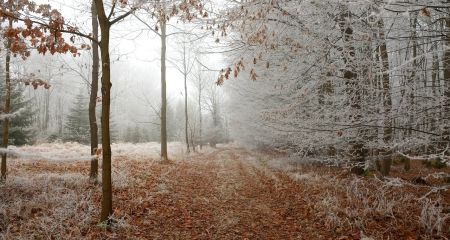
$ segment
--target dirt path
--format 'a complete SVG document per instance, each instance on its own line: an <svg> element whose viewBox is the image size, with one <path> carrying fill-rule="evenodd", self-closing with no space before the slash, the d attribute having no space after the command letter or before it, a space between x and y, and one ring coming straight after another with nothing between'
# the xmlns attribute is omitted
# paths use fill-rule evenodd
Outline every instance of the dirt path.
<svg viewBox="0 0 450 240"><path fill-rule="evenodd" d="M166 239L309 239L313 236L302 235L302 230L320 233L320 229L311 231L312 224L305 220L309 211L302 197L303 189L287 176L280 173L273 173L251 161L254 157L250 153L235 149L218 149L212 153L196 156L189 159L168 164L156 164L147 169L144 165L133 169L132 176L146 176L147 179L136 179L137 185L120 191L116 191L116 217L127 216L131 226L128 232L101 233L102 237ZM321 237L316 235L316 239Z"/></svg>

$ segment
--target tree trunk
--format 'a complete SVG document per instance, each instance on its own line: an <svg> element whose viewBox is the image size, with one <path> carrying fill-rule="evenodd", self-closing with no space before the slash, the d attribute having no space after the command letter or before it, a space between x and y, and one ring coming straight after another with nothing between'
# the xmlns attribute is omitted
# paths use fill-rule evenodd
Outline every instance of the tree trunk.
<svg viewBox="0 0 450 240"><path fill-rule="evenodd" d="M110 74L110 60L109 47L110 23L105 13L102 0L95 0L98 18L101 31L101 39L100 46L102 65L101 89L102 95L102 112L101 121L102 143L103 154L102 171L102 204L100 222L106 222L113 213L112 204L112 191L111 168L111 159L112 155L111 153L109 121L110 113L110 91L111 87Z"/></svg>
<svg viewBox="0 0 450 240"><path fill-rule="evenodd" d="M218 136L219 118L218 104L215 100L213 104L213 109L212 113L214 130L214 137L213 135L210 141L210 146L214 148L216 147L218 140Z"/></svg>
<svg viewBox="0 0 450 240"><path fill-rule="evenodd" d="M188 105L187 78L188 71L186 55L186 44L187 43L183 42L183 74L184 78L185 104L185 138L187 150L187 153L191 152L190 151L189 144L188 125Z"/></svg>
<svg viewBox="0 0 450 240"><path fill-rule="evenodd" d="M411 28L412 34L411 38L412 46L412 54L411 59L413 60L412 62L411 73L408 80L408 90L409 88L408 103L409 108L408 111L409 118L408 122L408 126L410 130L408 130L407 135L410 136L412 135L412 130L410 129L414 128L414 114L416 110L415 101L416 84L417 72L417 65L418 67L417 58L417 29L416 31L418 21L417 18L418 14L416 13L412 13L413 19L411 19Z"/></svg>
<svg viewBox="0 0 450 240"><path fill-rule="evenodd" d="M199 76L199 90L198 101L199 119L199 135L200 149L201 151L203 146L202 131L202 116L201 103L202 85L201 80L201 76Z"/></svg>
<svg viewBox="0 0 450 240"><path fill-rule="evenodd" d="M184 47L183 55L184 73L184 79L185 105L185 138L187 150L187 153L191 152L190 151L189 143L188 128L188 98L187 83L187 79L186 54L186 48L184 44L183 49Z"/></svg>
<svg viewBox="0 0 450 240"><path fill-rule="evenodd" d="M381 19L378 23L379 28L381 45L379 46L379 50L381 59L382 71L383 100L384 114L384 123L383 140L388 147L391 143L392 139L392 125L391 116L392 102L390 90L389 62L389 58L387 50L383 20ZM390 169L392 162L392 158L387 156L382 160L381 169L381 173L385 176L389 175ZM383 152L386 155L391 155L391 150L389 149Z"/></svg>
<svg viewBox="0 0 450 240"><path fill-rule="evenodd" d="M196 143L197 145L195 138L195 129L191 129L190 134L191 144L193 152L194 152L198 151L196 149Z"/></svg>
<svg viewBox="0 0 450 240"><path fill-rule="evenodd" d="M161 29L161 157L163 161L168 161L167 144L167 110L166 87L166 32L166 21L165 16L162 16L160 21Z"/></svg>
<svg viewBox="0 0 450 240"><path fill-rule="evenodd" d="M51 92L49 90L44 92L44 107L45 105L44 112L44 117L43 126L43 130L46 131L48 130L48 126L50 118L50 96Z"/></svg>
<svg viewBox="0 0 450 240"><path fill-rule="evenodd" d="M438 88L440 80L439 77L439 60L437 43L431 43L433 44L432 48L433 53L432 62L432 72L431 76L432 80L432 88L433 98L435 98L435 103L437 107L439 103L440 102L436 101L440 97L438 94L439 90ZM435 112L433 112L432 115L430 125L430 130L433 132L437 131L436 130L436 119L440 116Z"/></svg>
<svg viewBox="0 0 450 240"><path fill-rule="evenodd" d="M92 77L89 107L90 136L91 138L91 157L90 178L93 182L97 182L98 172L98 159L93 155L96 155L96 150L98 147L98 128L96 120L96 106L98 89L99 69L99 55L98 44L93 41L92 44ZM93 38L98 41L98 25L97 14L94 1L91 7L92 20Z"/></svg>
<svg viewBox="0 0 450 240"><path fill-rule="evenodd" d="M5 70L5 86L6 90L5 95L5 99L4 114L9 114L11 109L11 88L10 69L11 51L10 53L11 42L8 38L6 47ZM7 149L8 145L9 137L9 132L10 120L8 117L3 120L3 135L2 148ZM6 180L7 168L6 166L7 162L7 154L3 152L1 162L1 171L0 182L4 182ZM12 20L9 20L9 27L12 28Z"/></svg>
<svg viewBox="0 0 450 240"><path fill-rule="evenodd" d="M448 32L450 31L450 18L447 18L445 22L445 27L447 35L445 36L444 47L443 65L444 71L444 84L445 88L444 95L445 99L444 110L444 123L443 140L444 148L450 144L450 124L447 118L450 113L450 36ZM448 14L450 14L450 9L448 9Z"/></svg>
<svg viewBox="0 0 450 240"><path fill-rule="evenodd" d="M63 123L64 109L63 98L61 97L59 97L58 100L57 112L58 136L62 136L63 134Z"/></svg>

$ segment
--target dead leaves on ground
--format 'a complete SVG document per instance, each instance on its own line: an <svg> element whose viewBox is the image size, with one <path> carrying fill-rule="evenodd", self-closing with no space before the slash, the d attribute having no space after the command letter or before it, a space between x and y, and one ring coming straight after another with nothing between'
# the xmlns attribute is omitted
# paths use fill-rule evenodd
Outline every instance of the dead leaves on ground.
<svg viewBox="0 0 450 240"><path fill-rule="evenodd" d="M91 216L91 226L79 226L85 238L98 239L106 238L127 239L255 239L360 239L362 233L377 238L407 239L416 236L425 236L425 232L417 220L421 210L420 205L415 199L426 193L425 187L408 186L388 189L384 192L386 200L395 201L391 217L369 208L365 210L364 205L376 206L377 182L371 177L356 178L340 169L322 167L313 165L295 166L291 171L313 177L305 180L293 178L290 172L276 170L268 167L261 159L265 157L269 159L277 158L273 154L248 152L240 149L218 149L211 153L192 155L185 159L173 161L169 164L162 164L155 160L141 161L123 158L113 161L115 187L113 204L115 208L114 218L124 223L118 227L107 230L97 227L96 222L98 216ZM13 171L26 171L30 173L41 173L50 172L60 174L82 172L87 176L89 167L85 162L62 163L58 164L38 162L32 165L22 164ZM357 180L359 189L367 189L365 202L349 195L347 186ZM393 173L406 181L419 173L429 174L413 163L413 171L405 174L394 167ZM90 191L95 190L92 200L99 210L101 197L100 186L91 186ZM118 174L126 171L127 182L118 185L119 178ZM35 215L42 214L42 209L37 207L30 210ZM450 205L448 193L443 193L444 204ZM443 184L430 178L430 184ZM351 217L351 209L357 215ZM402 196L411 196L411 198L399 198Z"/></svg>

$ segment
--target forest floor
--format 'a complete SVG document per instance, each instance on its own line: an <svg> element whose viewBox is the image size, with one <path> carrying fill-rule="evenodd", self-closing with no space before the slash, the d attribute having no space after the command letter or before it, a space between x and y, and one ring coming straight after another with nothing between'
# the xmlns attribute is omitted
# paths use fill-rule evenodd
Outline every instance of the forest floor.
<svg viewBox="0 0 450 240"><path fill-rule="evenodd" d="M114 226L108 229L98 224L101 194L101 187L88 182L89 161L26 160L12 159L9 163L9 173L7 182L0 186L0 239L342 239L450 239L450 191L442 175L450 173L450 169L429 169L414 161L410 172L406 173L398 166L394 166L392 177L382 181L375 175L357 177L342 169L300 162L296 159L245 150L231 145L205 149L202 153L182 154L182 146L177 147L178 151L169 163L161 163L154 153L152 158L130 154L130 146L114 152L113 169L114 195ZM416 176L422 176L426 184L412 183Z"/></svg>

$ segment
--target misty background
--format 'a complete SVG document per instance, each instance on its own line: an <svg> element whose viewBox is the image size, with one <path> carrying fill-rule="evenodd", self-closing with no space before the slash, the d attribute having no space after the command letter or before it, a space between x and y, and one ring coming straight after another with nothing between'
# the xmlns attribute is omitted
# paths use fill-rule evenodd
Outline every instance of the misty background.
<svg viewBox="0 0 450 240"><path fill-rule="evenodd" d="M111 78L112 82L111 123L113 142L137 142L160 141L160 122L159 118L160 104L160 51L161 39L137 18L145 19L145 14L137 14L121 22L111 30ZM32 51L32 56L24 61L19 58L13 58L13 72L18 80L31 76L49 83L51 87L47 89L28 86L24 88L24 100L29 102L33 119L29 128L32 137L26 142L27 144L59 141L75 141L88 144L89 138L88 106L91 77L92 51L84 50L76 58L69 54L42 55ZM187 44L186 52L190 66L188 77L188 102L190 118L190 130L198 131L198 86L198 79L202 78L204 95L200 98L205 129L212 129L213 119L211 115L212 108L221 106L220 121L222 135L229 135L225 128L228 123L224 113L226 109L224 102L226 97L222 88L217 86L216 82L219 71L225 64L217 44L209 33L201 29L203 23L178 24L173 20L168 26L167 59L167 71L168 131L169 141L183 141L184 133L184 84L183 74L179 71L183 53L180 49L180 44ZM64 14L68 23L78 26L81 32L91 33L90 1L56 1L38 1L38 3L49 3ZM69 123L74 116L80 116L77 120L85 123L86 136L82 136L84 130L79 130L78 136L72 136ZM97 103L97 116L99 124L101 106ZM88 40L78 38L79 43L91 44Z"/></svg>

